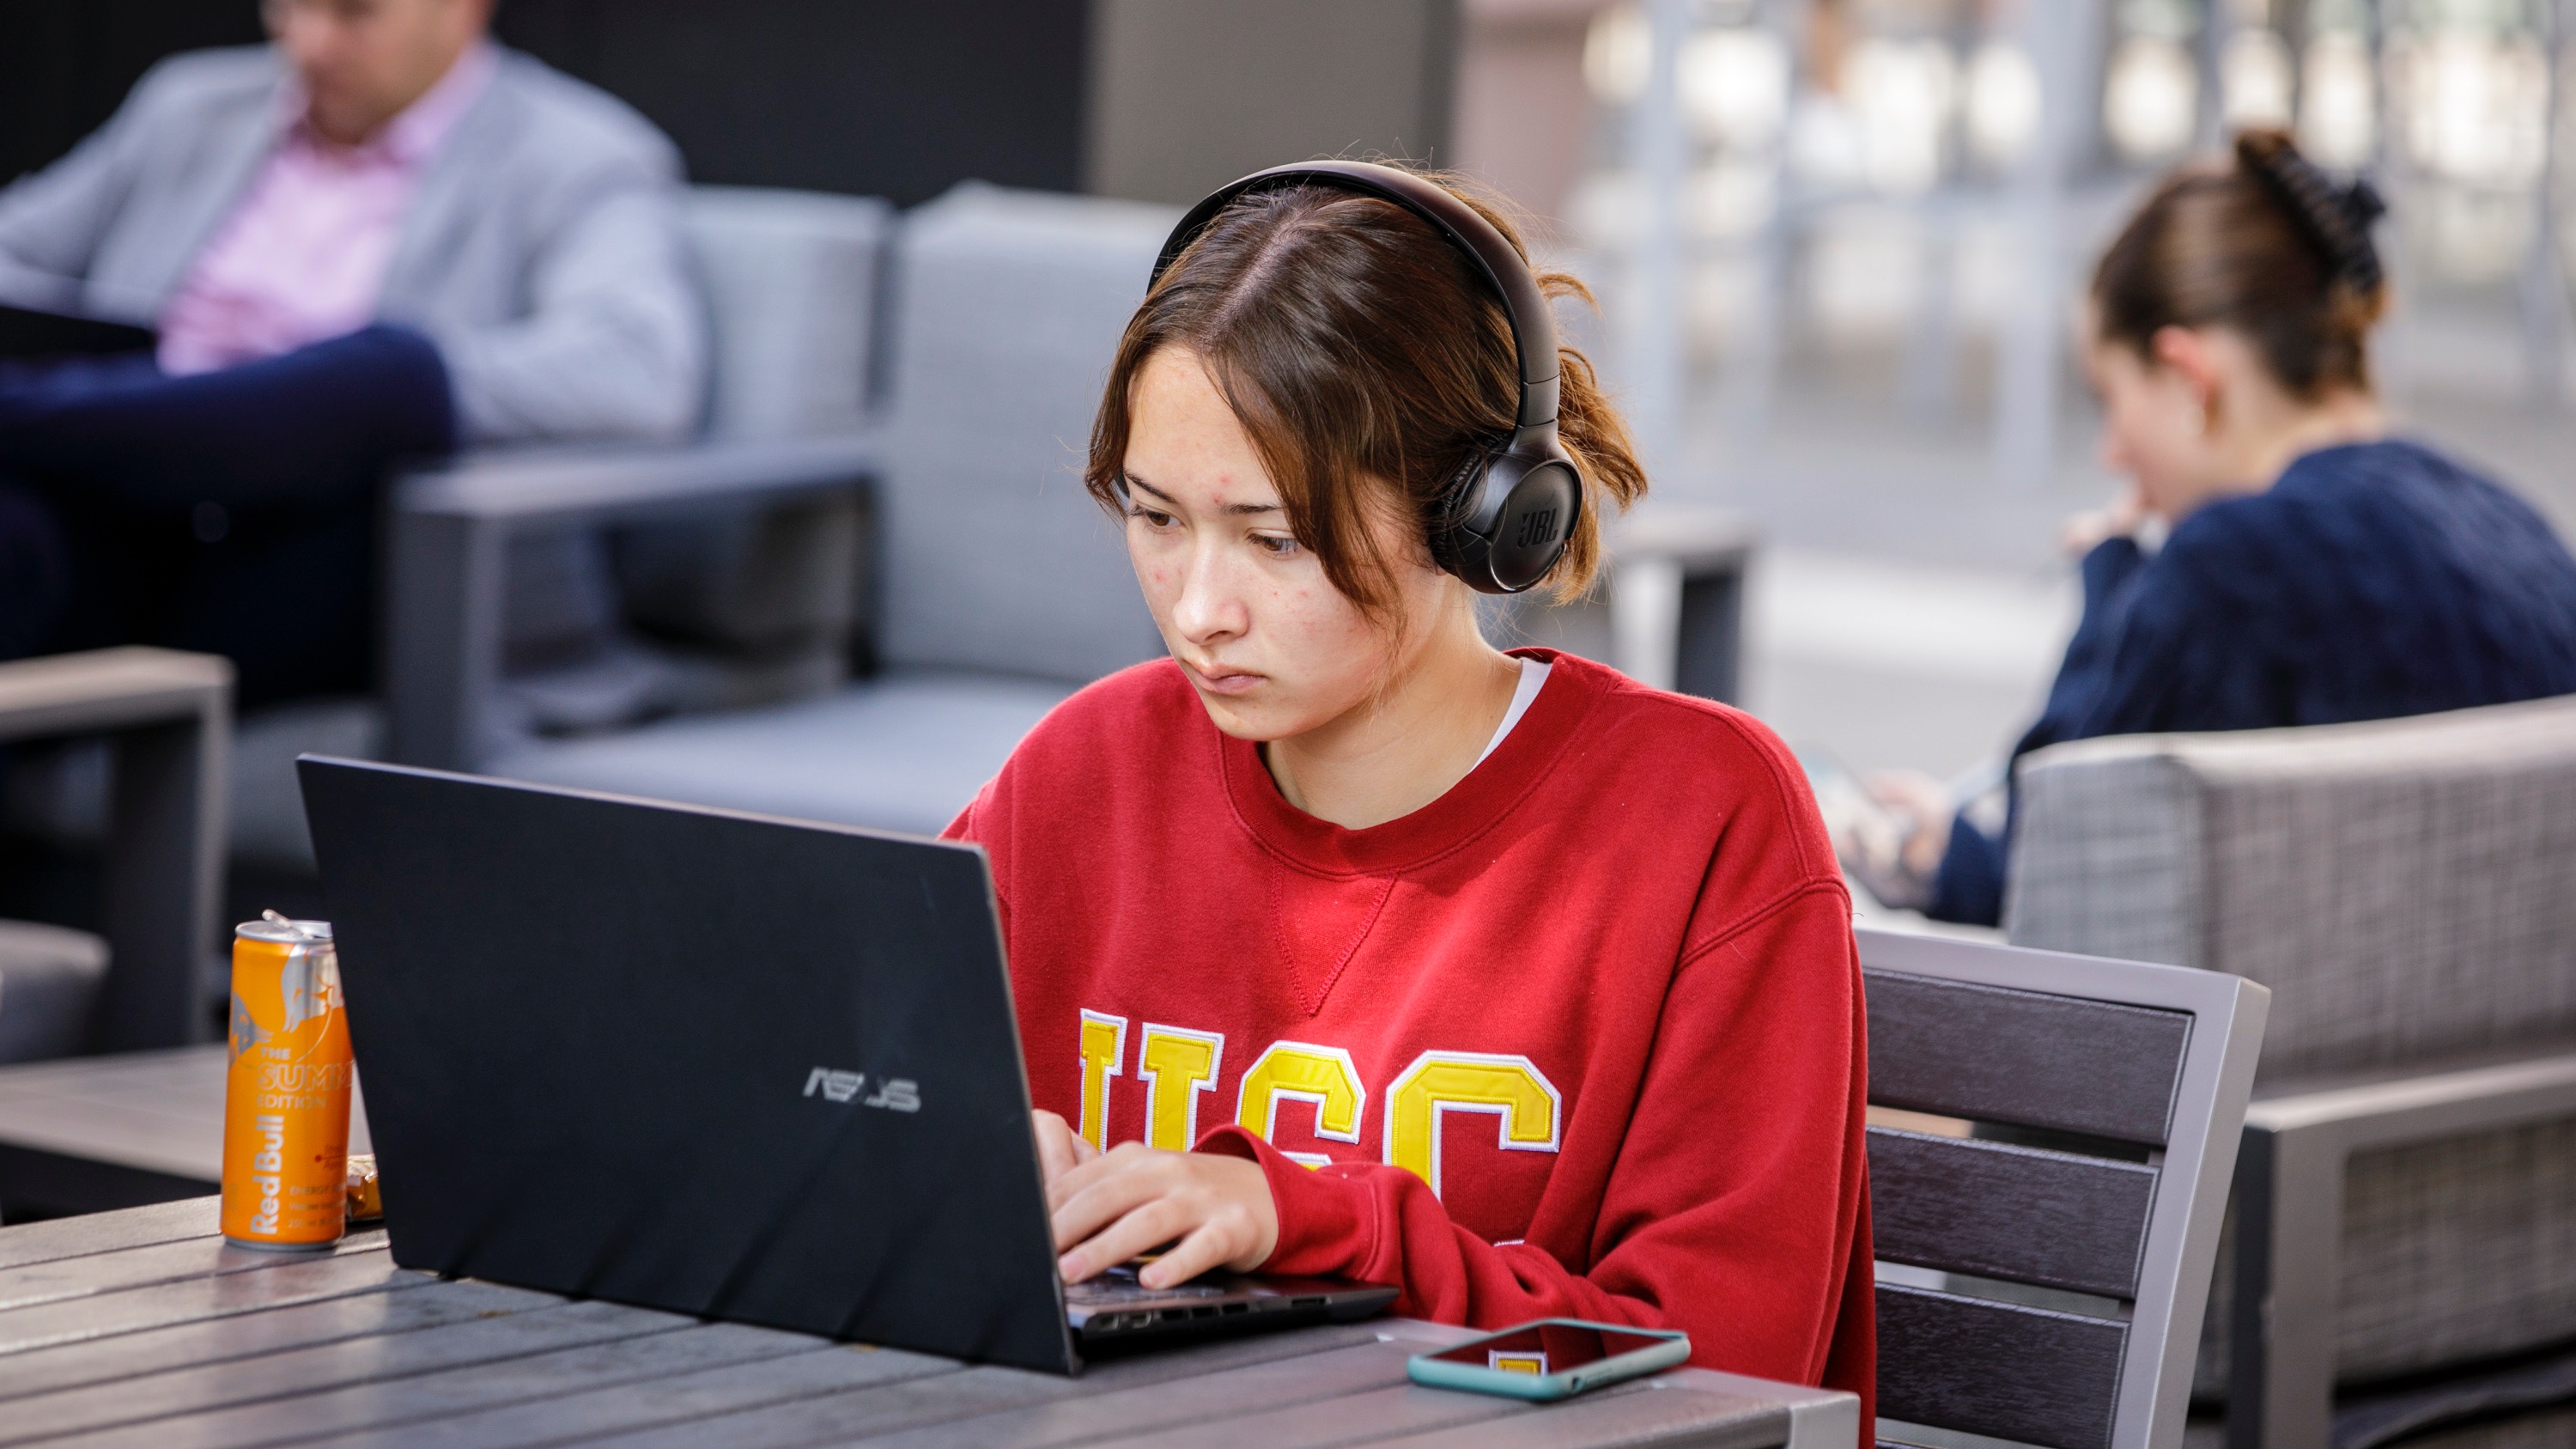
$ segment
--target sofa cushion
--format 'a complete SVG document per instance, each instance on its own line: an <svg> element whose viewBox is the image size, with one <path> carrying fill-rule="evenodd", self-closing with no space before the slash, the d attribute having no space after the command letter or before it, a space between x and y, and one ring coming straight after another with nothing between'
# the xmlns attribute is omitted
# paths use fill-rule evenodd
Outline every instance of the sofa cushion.
<svg viewBox="0 0 2576 1449"><path fill-rule="evenodd" d="M688 192L684 223L708 303L712 358L706 432L715 437L772 437L852 428L863 421L872 389L871 352L883 260L894 222L891 205L880 199L780 189L699 186Z"/></svg>
<svg viewBox="0 0 2576 1449"><path fill-rule="evenodd" d="M87 1046L91 1019L109 963L108 945L96 935L55 926L0 919L0 1064L47 1059L78 1053Z"/></svg>
<svg viewBox="0 0 2576 1449"><path fill-rule="evenodd" d="M822 699L754 712L682 717L595 739L530 741L487 763L489 774L543 783L921 834L936 834L969 802L1030 728L1071 691L1066 683L1003 677L907 672L881 676Z"/></svg>
<svg viewBox="0 0 2576 1449"><path fill-rule="evenodd" d="M1141 204L1015 191L968 183L907 215L897 247L891 341L889 463L879 494L883 571L880 651L889 663L1088 680L1162 653L1114 525L1080 486L1082 460L1108 367L1176 211Z"/></svg>

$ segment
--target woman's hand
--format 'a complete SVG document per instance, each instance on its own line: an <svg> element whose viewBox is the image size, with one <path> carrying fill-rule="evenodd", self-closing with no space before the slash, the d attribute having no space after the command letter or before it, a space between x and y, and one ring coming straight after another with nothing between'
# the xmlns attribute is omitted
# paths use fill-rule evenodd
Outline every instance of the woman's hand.
<svg viewBox="0 0 2576 1449"><path fill-rule="evenodd" d="M2080 558L2109 538L2131 536L2145 519L2143 491L2132 481L2103 508L2084 511L2070 516L2061 527L2061 544L2067 553Z"/></svg>
<svg viewBox="0 0 2576 1449"><path fill-rule="evenodd" d="M1905 827L1897 864L1908 876L1927 885L1937 873L1948 845L1957 806L1945 784L1918 770L1886 770L1871 775L1867 787L1873 799L1896 814Z"/></svg>
<svg viewBox="0 0 2576 1449"><path fill-rule="evenodd" d="M1138 1273L1145 1287L1168 1288L1220 1266L1247 1272L1268 1259L1278 1242L1277 1214L1260 1164L1228 1156L1155 1150L1131 1141L1104 1153L1070 1131L1059 1116L1036 1112L1041 1157L1062 1278L1075 1283L1169 1243L1159 1258Z"/></svg>

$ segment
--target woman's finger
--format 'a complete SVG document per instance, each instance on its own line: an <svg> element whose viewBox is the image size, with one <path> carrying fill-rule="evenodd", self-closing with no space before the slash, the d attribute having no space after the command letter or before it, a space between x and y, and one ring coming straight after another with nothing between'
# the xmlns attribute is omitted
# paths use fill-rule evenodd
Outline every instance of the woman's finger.
<svg viewBox="0 0 2576 1449"><path fill-rule="evenodd" d="M1051 1176L1047 1182L1048 1206L1052 1214L1075 1196L1111 1174L1128 1170L1141 1158L1149 1160L1158 1155L1138 1143L1124 1143L1108 1152L1075 1150L1076 1165L1060 1175Z"/></svg>
<svg viewBox="0 0 2576 1449"><path fill-rule="evenodd" d="M1082 1159L1074 1143L1089 1144L1071 1132L1064 1120L1056 1114L1039 1108L1032 1115L1032 1125L1044 1181L1051 1184L1080 1165Z"/></svg>
<svg viewBox="0 0 2576 1449"><path fill-rule="evenodd" d="M1139 1274L1139 1281L1150 1288L1164 1288L1183 1283L1240 1257L1247 1247L1248 1228L1233 1221L1231 1215L1221 1214L1202 1222Z"/></svg>
<svg viewBox="0 0 2576 1449"><path fill-rule="evenodd" d="M1067 1282L1081 1281L1188 1234L1198 1225L1184 1199L1172 1196L1156 1196L1140 1204L1059 1257L1060 1272Z"/></svg>
<svg viewBox="0 0 2576 1449"><path fill-rule="evenodd" d="M1061 1252L1090 1238L1146 1202L1164 1194L1169 1184L1168 1175L1152 1162L1112 1152L1066 1175L1057 1185L1064 1190L1050 1215L1057 1249Z"/></svg>

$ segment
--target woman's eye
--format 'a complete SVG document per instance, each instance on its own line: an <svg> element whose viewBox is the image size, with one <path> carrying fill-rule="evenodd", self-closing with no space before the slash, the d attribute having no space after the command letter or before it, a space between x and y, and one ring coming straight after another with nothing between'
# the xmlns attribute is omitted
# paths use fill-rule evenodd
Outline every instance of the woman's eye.
<svg viewBox="0 0 2576 1449"><path fill-rule="evenodd" d="M1151 528L1159 530L1171 527L1175 522L1174 517L1167 513L1143 507L1130 507L1130 516L1142 520Z"/></svg>
<svg viewBox="0 0 2576 1449"><path fill-rule="evenodd" d="M1256 546L1274 558L1284 558L1292 556L1298 551L1299 546L1294 536L1265 534L1253 534L1252 539Z"/></svg>

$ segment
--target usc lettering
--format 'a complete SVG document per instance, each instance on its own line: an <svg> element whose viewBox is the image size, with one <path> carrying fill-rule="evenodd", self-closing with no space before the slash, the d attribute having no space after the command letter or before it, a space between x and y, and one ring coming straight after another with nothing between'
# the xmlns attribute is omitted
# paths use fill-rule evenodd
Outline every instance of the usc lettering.
<svg viewBox="0 0 2576 1449"><path fill-rule="evenodd" d="M1237 1124L1268 1140L1273 1138L1277 1106L1282 1099L1308 1101L1315 1105L1315 1136L1356 1144L1367 1091L1347 1050L1282 1040L1267 1048L1245 1073L1239 1088ZM1287 1153L1290 1157L1313 1168L1330 1161L1321 1154Z"/></svg>
<svg viewBox="0 0 2576 1449"><path fill-rule="evenodd" d="M1527 1057L1433 1051L1424 1053L1398 1077L1388 1096L1384 1137L1385 1160L1423 1177L1437 1196L1442 1189L1440 1116L1451 1111L1498 1114L1498 1146L1504 1150L1557 1152L1561 1103L1555 1088Z"/></svg>
<svg viewBox="0 0 2576 1449"><path fill-rule="evenodd" d="M1086 1010L1080 1013L1080 1054L1082 1066L1079 1133L1097 1147L1106 1148L1109 1079L1121 1074L1124 1061L1127 1019Z"/></svg>
<svg viewBox="0 0 2576 1449"><path fill-rule="evenodd" d="M1223 1035L1149 1023L1144 1026L1139 1055L1139 1074L1146 1080L1148 1093L1148 1146L1169 1150L1186 1151L1198 1138L1198 1100L1201 1093L1213 1093L1222 1058Z"/></svg>
<svg viewBox="0 0 2576 1449"><path fill-rule="evenodd" d="M1497 1147L1505 1151L1558 1152L1563 1110L1561 1095L1535 1063L1525 1056L1426 1050L1398 1076L1386 1094L1381 1149L1385 1162L1416 1173L1438 1194L1442 1191L1442 1119L1449 1112L1481 1113L1496 1116ZM1234 1121L1267 1140L1273 1138L1282 1101L1311 1105L1315 1137L1358 1145L1370 1091L1347 1049L1282 1039L1270 1044L1247 1065L1238 1084ZM1224 1034L1148 1022L1138 1032L1137 1074L1146 1084L1145 1141L1154 1148L1185 1151L1201 1134L1200 1098L1217 1090L1225 1053ZM1123 1075L1129 1022L1123 1017L1086 1010L1080 1013L1081 1135L1105 1149L1112 1080ZM1330 1160L1322 1154L1290 1152L1294 1159L1316 1168Z"/></svg>

